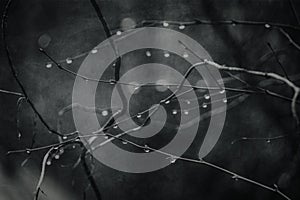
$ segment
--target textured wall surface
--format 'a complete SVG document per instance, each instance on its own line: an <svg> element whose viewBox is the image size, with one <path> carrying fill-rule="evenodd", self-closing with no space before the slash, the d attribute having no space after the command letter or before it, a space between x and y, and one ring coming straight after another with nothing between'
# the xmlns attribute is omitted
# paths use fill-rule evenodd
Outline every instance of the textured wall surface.
<svg viewBox="0 0 300 200"><path fill-rule="evenodd" d="M8 43L18 75L35 106L50 126L55 129L59 110L71 103L74 77L54 67L46 68L49 61L37 48L42 47L56 60L61 61L63 66L73 71L77 71L85 56L73 60L71 65L66 64L66 59L89 51L106 38L102 27L93 8L88 0L14 0L10 11L8 23ZM227 116L222 134L217 144L205 159L222 167L271 186L276 183L283 192L293 199L299 199L300 176L299 171L299 136L290 109L290 102L265 95L254 94L227 111ZM282 199L279 195L256 186L234 179L227 175L208 167L180 161L158 171L142 174L134 174L119 172L95 161L93 174L103 199L123 200L128 199L175 199L210 199L247 199L251 200ZM98 2L105 18L111 29L117 30L124 18L130 18L136 22L147 19L185 21L190 21L195 19L220 20L245 20L274 22L297 25L297 21L289 0L208 1L192 0L153 0L149 1L135 0L99 0ZM274 57L264 62L263 56L271 52L267 43L271 43L275 50L283 49L277 56L290 76L299 74L300 52L276 29L269 29L263 26L198 25L187 27L181 31L199 42L209 53L214 61L223 64L264 71L270 71L282 74L282 70ZM20 108L20 128L22 135L19 140L16 125L17 97L0 93L0 200L33 199L33 192L37 183L44 151L7 155L6 151L31 147L33 134L35 139L33 146L40 146L57 142L57 136L49 134L47 130L36 117L26 102ZM77 199L96 199L81 165L72 168L80 153L80 148L66 149L60 159L54 161L47 169L42 188L45 194L40 194L40 199L62 200ZM9 69L4 51L1 44L0 55L0 89L20 91ZM199 135L185 154L186 157L197 158L201 136L209 120L200 123ZM64 118L63 131L75 131L72 116L70 112ZM292 94L289 88L279 83L267 87L287 96ZM280 135L288 135L278 140L255 140L231 142L242 137L268 138ZM254 85L262 79L240 74L243 79ZM288 30L290 34L296 42L300 42L298 31ZM128 65L132 63L136 55L131 55L123 61ZM300 14L300 6L299 1L294 0L294 8ZM241 83L236 81L227 83L239 88ZM3 11L5 1L1 1L0 5ZM99 97L100 101L105 101L105 97ZM168 27L178 30L177 26Z"/></svg>

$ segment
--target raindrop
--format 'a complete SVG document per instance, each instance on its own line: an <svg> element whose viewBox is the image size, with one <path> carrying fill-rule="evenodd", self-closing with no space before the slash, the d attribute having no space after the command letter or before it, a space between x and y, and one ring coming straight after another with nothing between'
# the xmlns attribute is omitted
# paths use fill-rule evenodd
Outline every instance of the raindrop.
<svg viewBox="0 0 300 200"><path fill-rule="evenodd" d="M26 150L26 153L28 154L32 153L28 150Z"/></svg>
<svg viewBox="0 0 300 200"><path fill-rule="evenodd" d="M107 116L108 115L108 111L107 110L103 110L102 112L102 116Z"/></svg>
<svg viewBox="0 0 300 200"><path fill-rule="evenodd" d="M223 103L227 103L227 99L225 98L221 101L223 101Z"/></svg>
<svg viewBox="0 0 300 200"><path fill-rule="evenodd" d="M181 30L185 29L185 25L180 25L178 28Z"/></svg>
<svg viewBox="0 0 300 200"><path fill-rule="evenodd" d="M106 135L103 137L106 139L110 138Z"/></svg>
<svg viewBox="0 0 300 200"><path fill-rule="evenodd" d="M57 153L54 157L55 159L59 159L60 157L59 153L58 155Z"/></svg>
<svg viewBox="0 0 300 200"><path fill-rule="evenodd" d="M165 104L169 104L171 102L169 100L165 102Z"/></svg>
<svg viewBox="0 0 300 200"><path fill-rule="evenodd" d="M177 110L173 110L172 113L174 115L178 114L177 113Z"/></svg>
<svg viewBox="0 0 300 200"><path fill-rule="evenodd" d="M208 107L206 103L203 103L202 107L205 108L207 108Z"/></svg>
<svg viewBox="0 0 300 200"><path fill-rule="evenodd" d="M169 56L170 58L170 55L167 51L165 54L164 52L164 57L168 58Z"/></svg>
<svg viewBox="0 0 300 200"><path fill-rule="evenodd" d="M51 165L51 160L48 160L46 163L48 166Z"/></svg>
<svg viewBox="0 0 300 200"><path fill-rule="evenodd" d="M188 53L184 52L183 55L184 58L187 58L189 56Z"/></svg>
<svg viewBox="0 0 300 200"><path fill-rule="evenodd" d="M73 62L72 59L68 58L67 57L66 62L67 64L71 64Z"/></svg>
<svg viewBox="0 0 300 200"><path fill-rule="evenodd" d="M204 98L208 100L209 98L210 100L210 97L207 93L206 95L205 93Z"/></svg>
<svg viewBox="0 0 300 200"><path fill-rule="evenodd" d="M116 33L117 35L121 35L123 33L121 31L117 31Z"/></svg>
<svg viewBox="0 0 300 200"><path fill-rule="evenodd" d="M67 138L67 136L63 136L63 139L66 140Z"/></svg>
<svg viewBox="0 0 300 200"><path fill-rule="evenodd" d="M151 57L151 52L150 51L146 51L146 55L147 57Z"/></svg>
<svg viewBox="0 0 300 200"><path fill-rule="evenodd" d="M190 104L190 101L188 100L185 101L187 102L185 103Z"/></svg>
<svg viewBox="0 0 300 200"><path fill-rule="evenodd" d="M222 91L221 89L219 93L221 94L224 94L225 92L224 88Z"/></svg>
<svg viewBox="0 0 300 200"><path fill-rule="evenodd" d="M265 28L270 28L271 26L269 24L265 24Z"/></svg>
<svg viewBox="0 0 300 200"><path fill-rule="evenodd" d="M73 145L72 148L75 149L76 147L76 145Z"/></svg>
<svg viewBox="0 0 300 200"><path fill-rule="evenodd" d="M98 52L98 50L96 49L94 49L90 52L94 54Z"/></svg>
<svg viewBox="0 0 300 200"><path fill-rule="evenodd" d="M47 63L46 65L46 69L47 67L48 69L52 67L52 63Z"/></svg>
<svg viewBox="0 0 300 200"><path fill-rule="evenodd" d="M116 125L112 127L115 129L117 129L119 127Z"/></svg>
<svg viewBox="0 0 300 200"><path fill-rule="evenodd" d="M265 142L270 143L271 143L271 140L269 139Z"/></svg>
<svg viewBox="0 0 300 200"><path fill-rule="evenodd" d="M139 114L138 113L137 118L141 118L141 114Z"/></svg>
<svg viewBox="0 0 300 200"><path fill-rule="evenodd" d="M165 22L163 22L163 26L166 27L170 26L169 25L169 23Z"/></svg>
<svg viewBox="0 0 300 200"><path fill-rule="evenodd" d="M124 140L123 139L122 144L124 144L124 145L128 144L128 142Z"/></svg>
<svg viewBox="0 0 300 200"><path fill-rule="evenodd" d="M184 110L184 114L187 115L189 114L188 110Z"/></svg>

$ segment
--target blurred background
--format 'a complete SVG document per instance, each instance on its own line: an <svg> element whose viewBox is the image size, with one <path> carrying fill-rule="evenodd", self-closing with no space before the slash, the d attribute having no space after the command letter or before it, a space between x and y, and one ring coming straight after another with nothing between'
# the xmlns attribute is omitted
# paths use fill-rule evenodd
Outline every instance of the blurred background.
<svg viewBox="0 0 300 200"><path fill-rule="evenodd" d="M74 77L57 69L38 49L42 47L56 60L69 69L76 72L89 51L106 39L105 33L90 2L81 0L13 0L8 19L7 41L18 75L35 106L50 126L56 129L59 111L72 103L72 93ZM276 183L283 192L293 199L300 199L299 148L299 138L296 125L290 110L290 102L266 95L252 94L234 102L229 107L223 131L218 143L205 159L210 162L272 187ZM93 175L103 199L123 200L128 199L150 200L163 199L207 199L211 200L226 199L259 199L284 199L275 193L241 181L206 166L179 161L163 169L153 172L141 174L133 174L116 171L96 161L92 163L89 158L88 162L93 171ZM281 23L299 26L300 8L300 1L293 0L216 0L212 1L200 0L154 0L150 1L132 0L99 0L97 1L108 24L113 32L126 29L144 20L192 21L196 19L207 20L239 20ZM249 25L196 25L180 28L176 25L169 25L168 28L182 32L200 43L217 63L263 71L271 71L284 75L279 61L291 79L297 84L300 79L300 50L291 45L289 40L277 29L270 28L267 23L261 26ZM57 136L50 134L26 103L17 106L18 97L0 93L0 199L6 200L33 199L41 168L41 164L45 150L29 153L21 153L6 155L8 151L30 147L37 147L58 142ZM81 165L76 165L81 149L77 146L72 146L65 149L59 159L54 159L47 168L39 199L63 200L96 199ZM10 71L1 40L0 59L0 89L21 92ZM265 88L275 91L290 98L293 92L285 85L260 81L265 79L239 74L240 78L255 86L259 84ZM199 136L186 152L185 157L196 158L203 137ZM63 116L63 131L75 131L71 112ZM300 43L299 31L291 29L285 29L295 42ZM224 85L238 88L243 86L241 82L228 79ZM199 126L199 135L206 130L209 119L203 119ZM281 135L280 139L238 140L243 137L254 138L273 138ZM139 53L128 56L126 65L133 63ZM2 12L6 1L2 0L0 6ZM274 57L268 43L276 53ZM19 120L19 132L17 126L17 115ZM197 77L192 77L193 81L198 82ZM226 78L229 74L221 74Z"/></svg>

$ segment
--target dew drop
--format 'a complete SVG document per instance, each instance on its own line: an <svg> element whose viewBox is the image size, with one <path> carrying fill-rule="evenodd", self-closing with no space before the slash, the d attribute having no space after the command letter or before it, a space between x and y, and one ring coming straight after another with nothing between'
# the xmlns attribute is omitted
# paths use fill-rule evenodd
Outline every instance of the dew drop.
<svg viewBox="0 0 300 200"><path fill-rule="evenodd" d="M117 31L116 33L117 35L121 35L123 33L121 31Z"/></svg>
<svg viewBox="0 0 300 200"><path fill-rule="evenodd" d="M175 163L177 159L173 156L168 159L170 159L170 163L174 164Z"/></svg>
<svg viewBox="0 0 300 200"><path fill-rule="evenodd" d="M163 26L166 27L170 26L169 25L169 23L167 22L163 22Z"/></svg>
<svg viewBox="0 0 300 200"><path fill-rule="evenodd" d="M141 114L139 114L138 113L137 118L141 118Z"/></svg>
<svg viewBox="0 0 300 200"><path fill-rule="evenodd" d="M178 114L177 113L177 110L173 110L172 113L174 115Z"/></svg>
<svg viewBox="0 0 300 200"><path fill-rule="evenodd" d="M227 103L227 99L225 98L221 101L223 101L223 103Z"/></svg>
<svg viewBox="0 0 300 200"><path fill-rule="evenodd" d="M186 100L186 103L188 104L192 103L188 100Z"/></svg>
<svg viewBox="0 0 300 200"><path fill-rule="evenodd" d="M147 57L151 57L151 52L150 51L146 51L146 55Z"/></svg>
<svg viewBox="0 0 300 200"><path fill-rule="evenodd" d="M94 49L90 52L94 54L98 52L98 50L96 49Z"/></svg>
<svg viewBox="0 0 300 200"><path fill-rule="evenodd" d="M76 147L76 145L73 145L72 148L75 149Z"/></svg>
<svg viewBox="0 0 300 200"><path fill-rule="evenodd" d="M184 110L184 114L187 115L189 114L188 110Z"/></svg>
<svg viewBox="0 0 300 200"><path fill-rule="evenodd" d="M46 163L46 165L49 165L47 166L51 165L51 161L49 159Z"/></svg>
<svg viewBox="0 0 300 200"><path fill-rule="evenodd" d="M124 145L128 144L128 142L124 140L123 139L122 144L124 144Z"/></svg>
<svg viewBox="0 0 300 200"><path fill-rule="evenodd" d="M67 138L67 136L63 136L63 139L66 140Z"/></svg>
<svg viewBox="0 0 300 200"><path fill-rule="evenodd" d="M55 159L59 159L60 157L59 153L58 155L57 153L54 157Z"/></svg>
<svg viewBox="0 0 300 200"><path fill-rule="evenodd" d="M107 110L103 110L101 114L103 115L101 116L107 116L108 115L108 111Z"/></svg>
<svg viewBox="0 0 300 200"><path fill-rule="evenodd" d="M32 153L28 150L26 150L26 153L28 154Z"/></svg>
<svg viewBox="0 0 300 200"><path fill-rule="evenodd" d="M171 102L169 100L165 102L165 104L169 104Z"/></svg>
<svg viewBox="0 0 300 200"><path fill-rule="evenodd" d="M271 26L269 24L265 24L265 28L270 28Z"/></svg>
<svg viewBox="0 0 300 200"><path fill-rule="evenodd" d="M170 58L170 53L164 53L164 57L168 58L169 56Z"/></svg>
<svg viewBox="0 0 300 200"><path fill-rule="evenodd" d="M72 59L68 58L67 57L66 62L67 64L71 64L73 62Z"/></svg>
<svg viewBox="0 0 300 200"><path fill-rule="evenodd" d="M46 65L46 69L47 67L48 69L52 67L52 63L47 63Z"/></svg>
<svg viewBox="0 0 300 200"><path fill-rule="evenodd" d="M147 153L151 151L150 150L148 146L146 145L145 144L145 149L143 150Z"/></svg>
<svg viewBox="0 0 300 200"><path fill-rule="evenodd" d="M206 103L203 103L202 107L205 108L207 108L208 107Z"/></svg>
<svg viewBox="0 0 300 200"><path fill-rule="evenodd" d="M223 90L222 90L218 93L223 94L225 93L225 92L224 88Z"/></svg>
<svg viewBox="0 0 300 200"><path fill-rule="evenodd" d="M178 28L181 30L185 29L185 25L180 25Z"/></svg>
<svg viewBox="0 0 300 200"><path fill-rule="evenodd" d="M119 127L116 125L112 127L115 129L117 129Z"/></svg>
<svg viewBox="0 0 300 200"><path fill-rule="evenodd" d="M271 140L269 139L265 142L270 143L271 143Z"/></svg>
<svg viewBox="0 0 300 200"><path fill-rule="evenodd" d="M184 52L186 53L183 53L183 57L186 58L190 57L189 56L188 53Z"/></svg>
<svg viewBox="0 0 300 200"><path fill-rule="evenodd" d="M210 97L207 93L206 95L205 93L204 98L208 100L209 98L210 100Z"/></svg>
<svg viewBox="0 0 300 200"><path fill-rule="evenodd" d="M106 139L110 138L106 135L103 137Z"/></svg>

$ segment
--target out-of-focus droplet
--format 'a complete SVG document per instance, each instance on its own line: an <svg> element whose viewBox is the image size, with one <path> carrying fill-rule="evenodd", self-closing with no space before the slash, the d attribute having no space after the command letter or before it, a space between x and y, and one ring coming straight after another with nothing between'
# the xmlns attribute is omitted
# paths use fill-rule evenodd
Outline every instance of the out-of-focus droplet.
<svg viewBox="0 0 300 200"><path fill-rule="evenodd" d="M101 114L103 115L101 116L107 116L108 115L108 111L107 110L103 110Z"/></svg>
<svg viewBox="0 0 300 200"><path fill-rule="evenodd" d="M170 57L170 53L166 52L165 54L164 52L164 57L166 57L166 58Z"/></svg>
<svg viewBox="0 0 300 200"><path fill-rule="evenodd" d="M184 58L188 58L189 57L188 53L184 52L183 55Z"/></svg>
<svg viewBox="0 0 300 200"><path fill-rule="evenodd" d="M171 102L169 100L165 102L165 104L169 104Z"/></svg>
<svg viewBox="0 0 300 200"><path fill-rule="evenodd" d="M128 30L133 29L136 27L136 21L134 19L130 18L124 18L123 20L122 18L121 25L121 29L124 31Z"/></svg>
<svg viewBox="0 0 300 200"><path fill-rule="evenodd" d="M45 48L49 45L51 41L51 38L48 34L44 34L40 36L38 40L38 43L40 47Z"/></svg>
<svg viewBox="0 0 300 200"><path fill-rule="evenodd" d="M188 110L184 110L184 114L187 115L189 114L189 111Z"/></svg>
<svg viewBox="0 0 300 200"><path fill-rule="evenodd" d="M181 30L185 29L185 25L180 25L178 28Z"/></svg>
<svg viewBox="0 0 300 200"><path fill-rule="evenodd" d="M117 31L116 33L117 35L121 35L123 33L121 31Z"/></svg>
<svg viewBox="0 0 300 200"><path fill-rule="evenodd" d="M54 157L55 159L59 159L60 157L59 153L58 155L57 153Z"/></svg>
<svg viewBox="0 0 300 200"><path fill-rule="evenodd" d="M155 89L160 92L163 92L167 90L168 88L168 86L166 85L170 84L166 81L168 80L162 79L161 79L157 81L156 81L155 85L156 83Z"/></svg>
<svg viewBox="0 0 300 200"><path fill-rule="evenodd" d="M69 137L66 136L61 137L65 140Z"/></svg>
<svg viewBox="0 0 300 200"><path fill-rule="evenodd" d="M26 153L29 154L32 152L28 150L27 151L26 149Z"/></svg>
<svg viewBox="0 0 300 200"><path fill-rule="evenodd" d="M51 160L48 160L46 163L46 165L49 165L47 166L51 165Z"/></svg>
<svg viewBox="0 0 300 200"><path fill-rule="evenodd" d="M106 135L103 137L106 139L110 138Z"/></svg>
<svg viewBox="0 0 300 200"><path fill-rule="evenodd" d="M172 113L174 115L178 114L177 113L177 110L173 110Z"/></svg>
<svg viewBox="0 0 300 200"><path fill-rule="evenodd" d="M265 28L270 28L271 26L269 24L265 24Z"/></svg>
<svg viewBox="0 0 300 200"><path fill-rule="evenodd" d="M48 69L52 67L52 63L47 63L46 65L46 69L47 67Z"/></svg>
<svg viewBox="0 0 300 200"><path fill-rule="evenodd" d="M67 64L71 64L73 62L71 58L67 58L66 61Z"/></svg>
<svg viewBox="0 0 300 200"><path fill-rule="evenodd" d="M166 27L170 26L169 25L169 23L167 22L163 22L163 26Z"/></svg>
<svg viewBox="0 0 300 200"><path fill-rule="evenodd" d="M98 50L96 49L94 49L90 52L94 54L98 52Z"/></svg>
<svg viewBox="0 0 300 200"><path fill-rule="evenodd" d="M209 98L210 100L210 97L207 93L206 95L205 93L204 98L208 100Z"/></svg>
<svg viewBox="0 0 300 200"><path fill-rule="evenodd" d="M75 149L76 147L76 145L73 145L72 148Z"/></svg>
<svg viewBox="0 0 300 200"><path fill-rule="evenodd" d="M151 57L151 55L152 55L150 51L146 51L146 55L147 57Z"/></svg>
<svg viewBox="0 0 300 200"><path fill-rule="evenodd" d="M269 139L265 142L270 143L272 141Z"/></svg>
<svg viewBox="0 0 300 200"><path fill-rule="evenodd" d="M209 106L205 103L203 103L202 107L205 108L207 108Z"/></svg>
<svg viewBox="0 0 300 200"><path fill-rule="evenodd" d="M186 103L188 104L192 103L188 100L186 100Z"/></svg>
<svg viewBox="0 0 300 200"><path fill-rule="evenodd" d="M223 103L227 103L227 99L225 98L221 101L223 101Z"/></svg>

